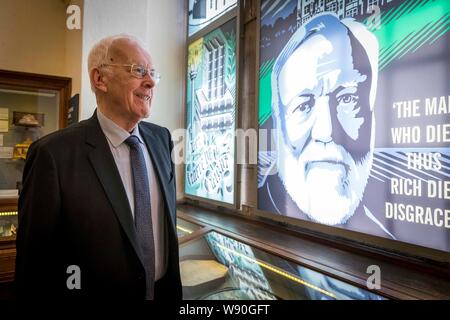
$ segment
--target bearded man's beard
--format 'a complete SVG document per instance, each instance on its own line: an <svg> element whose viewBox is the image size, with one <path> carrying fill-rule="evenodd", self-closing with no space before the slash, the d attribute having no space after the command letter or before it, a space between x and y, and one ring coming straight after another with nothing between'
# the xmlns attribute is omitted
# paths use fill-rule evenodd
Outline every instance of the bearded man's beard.
<svg viewBox="0 0 450 320"><path fill-rule="evenodd" d="M287 192L302 212L306 214L310 219L319 223L330 225L344 224L354 213L361 201L368 179L373 160L373 152L369 151L356 162L351 155L343 147L332 142L326 144L310 142L299 156L295 156L290 148L284 144L278 147L278 174ZM290 217L293 213L286 212Z"/></svg>

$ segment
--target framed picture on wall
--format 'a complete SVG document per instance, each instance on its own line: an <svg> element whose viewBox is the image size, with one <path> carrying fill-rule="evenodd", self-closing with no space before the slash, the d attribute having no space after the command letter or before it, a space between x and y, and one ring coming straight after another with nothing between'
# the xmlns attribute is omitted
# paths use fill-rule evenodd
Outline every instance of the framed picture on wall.
<svg viewBox="0 0 450 320"><path fill-rule="evenodd" d="M295 0L285 1L262 0L260 9L259 128L267 131L266 139L260 139L258 159L258 210L445 251L450 251L450 106L449 67L450 63L448 18L450 2L445 0L364 1L360 0L344 1Z"/></svg>
<svg viewBox="0 0 450 320"><path fill-rule="evenodd" d="M236 36L236 17L189 44L188 49L188 62L186 112L186 127L187 131L186 148L185 179L185 195L226 203L231 205L235 203L235 142L234 137L236 113L236 69L237 65Z"/></svg>

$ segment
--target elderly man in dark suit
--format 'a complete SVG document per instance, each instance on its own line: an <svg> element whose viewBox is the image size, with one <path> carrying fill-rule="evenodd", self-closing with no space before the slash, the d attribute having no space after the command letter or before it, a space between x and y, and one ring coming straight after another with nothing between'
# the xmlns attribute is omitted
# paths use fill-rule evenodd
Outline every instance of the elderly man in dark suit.
<svg viewBox="0 0 450 320"><path fill-rule="evenodd" d="M175 168L171 159L172 141L168 129L141 120L149 116L152 97L159 75L154 69L150 55L136 39L128 36L114 36L103 39L92 48L87 61L91 85L96 97L98 107L91 118L38 140L30 148L23 175L23 190L19 199L19 227L17 239L16 283L19 296L40 297L44 296L121 297L141 299L181 299L181 287L176 230Z"/></svg>

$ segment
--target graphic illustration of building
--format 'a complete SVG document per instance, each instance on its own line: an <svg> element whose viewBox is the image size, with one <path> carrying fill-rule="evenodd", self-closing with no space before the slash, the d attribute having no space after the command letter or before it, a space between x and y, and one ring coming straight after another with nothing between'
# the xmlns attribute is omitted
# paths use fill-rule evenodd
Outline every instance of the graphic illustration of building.
<svg viewBox="0 0 450 320"><path fill-rule="evenodd" d="M189 12L191 16L190 19L190 24L195 25L202 24L214 18L223 12L227 11L230 8L236 5L237 0L194 0Z"/></svg>
<svg viewBox="0 0 450 320"><path fill-rule="evenodd" d="M304 24L314 16L322 12L334 12L341 19L348 17L354 17L357 15L361 15L368 12L371 7L376 6L381 7L396 0L298 0L297 9L297 21L298 25Z"/></svg>
<svg viewBox="0 0 450 320"><path fill-rule="evenodd" d="M197 90L195 94L196 98L196 107L198 108L194 114L198 114L201 130L206 132L227 130L232 129L234 113L234 98L225 80L227 64L230 59L228 59L229 52L225 36L221 30L216 30L211 35L203 44L204 65L203 66L203 87Z"/></svg>

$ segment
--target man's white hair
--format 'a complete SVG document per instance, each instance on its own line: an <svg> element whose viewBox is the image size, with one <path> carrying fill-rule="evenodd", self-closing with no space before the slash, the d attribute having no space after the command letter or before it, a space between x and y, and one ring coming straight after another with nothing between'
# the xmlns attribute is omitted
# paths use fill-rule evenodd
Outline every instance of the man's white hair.
<svg viewBox="0 0 450 320"><path fill-rule="evenodd" d="M132 42L138 43L142 48L146 48L142 41L135 37L127 34L118 34L120 35L115 35L104 38L97 42L91 49L88 56L88 71L89 77L92 70L99 67L104 64L108 63L108 55L111 48L115 41L120 40L128 40ZM95 88L92 83L92 78L91 81L91 87L92 91L95 91Z"/></svg>

